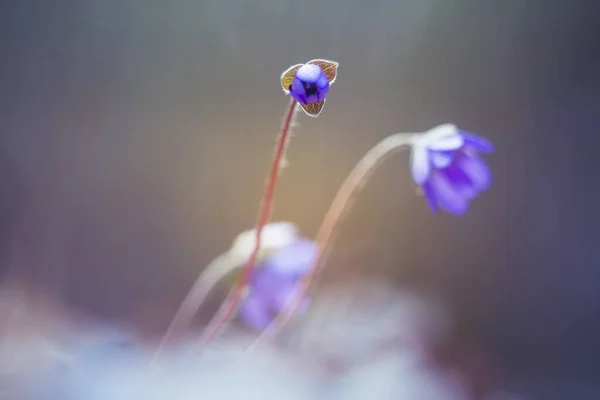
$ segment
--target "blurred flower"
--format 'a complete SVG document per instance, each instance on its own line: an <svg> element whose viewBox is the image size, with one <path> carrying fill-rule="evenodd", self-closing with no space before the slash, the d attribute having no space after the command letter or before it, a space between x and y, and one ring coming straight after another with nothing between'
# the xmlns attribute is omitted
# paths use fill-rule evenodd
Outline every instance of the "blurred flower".
<svg viewBox="0 0 600 400"><path fill-rule="evenodd" d="M219 277L226 274L230 274L230 283L233 284L241 278L242 271L240 267L244 265L250 257L256 244L256 227L241 233L234 239L231 248L224 254L224 264L219 263L218 270ZM279 249L294 243L299 237L299 233L295 224L285 221L273 222L265 225L261 233L261 238L260 249L257 258L258 265L268 258L272 253Z"/></svg>
<svg viewBox="0 0 600 400"><path fill-rule="evenodd" d="M470 133L460 130L452 124L443 124L426 132L414 142L411 157L411 167L413 179L422 189L431 209L436 214L439 208L456 215L462 215L468 210L469 202L482 192L489 188L492 181L491 172L478 153L493 153L493 144L485 139Z"/></svg>
<svg viewBox="0 0 600 400"><path fill-rule="evenodd" d="M301 106L308 115L315 117L319 115L324 105L331 84L335 81L337 73L338 63L332 61L315 59L305 64L297 64L287 69L281 76L281 85L285 92L290 94Z"/></svg>
<svg viewBox="0 0 600 400"><path fill-rule="evenodd" d="M273 222L265 225L261 233L261 247L258 259L261 260L265 258L272 252L277 249L287 245L295 241L298 237L298 228L291 222L282 221L280 222ZM250 256L256 244L256 228L241 232L234 240L228 253L232 263L237 266L243 264Z"/></svg>
<svg viewBox="0 0 600 400"><path fill-rule="evenodd" d="M288 301L292 301L298 290L298 284L303 275L308 271L318 252L318 247L316 243L307 239L299 238L294 242L276 250L255 270L250 283L250 292L241 307L240 314L243 321L248 325L257 330L264 330L277 314L285 309ZM303 312L308 308L308 298L298 312Z"/></svg>

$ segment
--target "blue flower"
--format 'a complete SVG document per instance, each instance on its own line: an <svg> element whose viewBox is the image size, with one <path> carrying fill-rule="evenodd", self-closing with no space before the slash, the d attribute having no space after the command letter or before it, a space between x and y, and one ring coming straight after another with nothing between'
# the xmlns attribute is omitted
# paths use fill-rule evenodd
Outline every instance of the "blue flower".
<svg viewBox="0 0 600 400"><path fill-rule="evenodd" d="M335 81L337 74L338 63L326 60L317 59L312 60L305 64L297 64L287 69L281 76L281 83L283 90L296 100L307 114L313 117L318 116L322 110L331 84Z"/></svg>
<svg viewBox="0 0 600 400"><path fill-rule="evenodd" d="M285 309L288 301L293 301L294 297L298 292L298 283L311 266L317 255L318 247L316 243L308 239L300 238L294 242L276 250L255 270L250 283L250 292L244 301L240 309L240 315L243 322L255 330L264 330L277 315ZM308 307L309 301L307 298L298 312L304 312Z"/></svg>
<svg viewBox="0 0 600 400"><path fill-rule="evenodd" d="M414 181L421 187L430 207L435 214L440 208L454 215L463 215L468 209L470 201L489 188L492 181L491 171L484 161L480 158L479 153L491 153L494 149L493 144L486 139L461 130L450 124L444 124L424 133L413 145L411 156L411 170Z"/></svg>

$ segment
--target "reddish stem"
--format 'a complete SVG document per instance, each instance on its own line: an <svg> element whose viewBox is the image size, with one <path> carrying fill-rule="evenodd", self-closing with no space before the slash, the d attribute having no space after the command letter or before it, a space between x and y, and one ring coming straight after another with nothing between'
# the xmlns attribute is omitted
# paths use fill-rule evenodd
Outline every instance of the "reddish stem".
<svg viewBox="0 0 600 400"><path fill-rule="evenodd" d="M230 319L236 310L241 300L245 288L255 268L257 259L261 248L261 237L263 229L269 221L272 211L274 200L275 189L282 166L288 142L290 137L289 133L296 112L297 102L293 99L291 99L281 128L273 160L256 226L256 241L255 246L251 255L241 271L241 275L229 293L226 299L208 325L202 338L202 344L206 344L213 339Z"/></svg>
<svg viewBox="0 0 600 400"><path fill-rule="evenodd" d="M413 141L415 134L407 133L399 133L387 137L377 144L362 158L342 184L327 213L316 237L316 241L319 246L319 250L315 260L309 269L308 273L303 277L299 284L299 290L283 312L278 315L270 327L265 330L264 335L272 340L278 334L299 308L326 257L329 250L333 244L334 234L344 217L349 210L358 192L381 163L396 152L409 146ZM260 336L255 344L262 339Z"/></svg>

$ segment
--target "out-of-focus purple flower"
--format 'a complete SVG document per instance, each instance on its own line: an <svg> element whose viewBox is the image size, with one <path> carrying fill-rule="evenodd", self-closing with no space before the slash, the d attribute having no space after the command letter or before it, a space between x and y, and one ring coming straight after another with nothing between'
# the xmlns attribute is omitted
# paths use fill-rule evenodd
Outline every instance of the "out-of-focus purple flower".
<svg viewBox="0 0 600 400"><path fill-rule="evenodd" d="M300 105L307 114L314 117L318 116L322 110L331 84L335 81L337 73L338 63L331 61L318 59L312 60L305 64L297 64L287 69L281 76L281 84L284 91L292 96Z"/></svg>
<svg viewBox="0 0 600 400"><path fill-rule="evenodd" d="M414 181L421 187L431 209L436 214L439 208L455 215L463 215L467 210L471 200L490 187L492 180L491 171L484 161L480 158L479 153L493 153L494 146L491 142L483 138L461 130L451 124L444 124L424 133L413 145L411 156L411 168Z"/></svg>
<svg viewBox="0 0 600 400"><path fill-rule="evenodd" d="M276 315L285 309L288 301L292 301L298 290L298 284L300 280L315 260L318 250L317 244L311 240L300 238L294 242L276 250L256 269L250 283L250 293L240 308L240 316L245 323L256 330L264 330ZM307 298L298 312L303 312L307 309L309 300Z"/></svg>

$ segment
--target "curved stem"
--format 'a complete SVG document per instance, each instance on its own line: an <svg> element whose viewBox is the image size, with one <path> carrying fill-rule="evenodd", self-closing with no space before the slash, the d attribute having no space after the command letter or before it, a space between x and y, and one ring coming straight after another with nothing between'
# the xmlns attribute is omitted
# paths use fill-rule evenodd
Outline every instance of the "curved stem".
<svg viewBox="0 0 600 400"><path fill-rule="evenodd" d="M273 206L275 189L279 174L284 164L284 157L290 136L291 127L298 108L295 100L291 98L279 135L275 153L262 202L256 227L256 241L252 254L242 269L240 278L236 283L219 309L208 325L202 338L202 344L208 343L222 328L230 319L235 312L242 298L243 292L255 268L256 263L261 246L261 235L264 227L269 221Z"/></svg>
<svg viewBox="0 0 600 400"><path fill-rule="evenodd" d="M203 270L181 304L154 354L151 364L155 363L158 359L162 350L174 334L182 332L187 328L211 290L220 280L239 268L248 260L255 246L255 228L241 233L234 239L230 249L217 257L207 266ZM266 225L263 230L262 243L258 258L261 259L272 250L293 242L298 234L297 229L293 223L283 221Z"/></svg>
<svg viewBox="0 0 600 400"><path fill-rule="evenodd" d="M208 265L194 283L176 313L160 343L152 359L152 363L156 362L163 349L175 333L182 332L188 327L210 291L221 279L229 273L235 270L240 265L231 256L229 251L220 255L208 264Z"/></svg>
<svg viewBox="0 0 600 400"><path fill-rule="evenodd" d="M326 257L333 242L333 236L337 228L350 208L359 190L364 186L368 179L376 170L379 165L390 156L402 149L411 145L418 134L410 133L398 133L389 136L373 147L357 164L343 183L335 197L325 217L315 240L319 246L319 251L314 262L307 273L300 282L298 294L289 302L284 312L280 313L270 325L257 340L255 344L265 336L273 339L282 329L295 313L301 304Z"/></svg>

